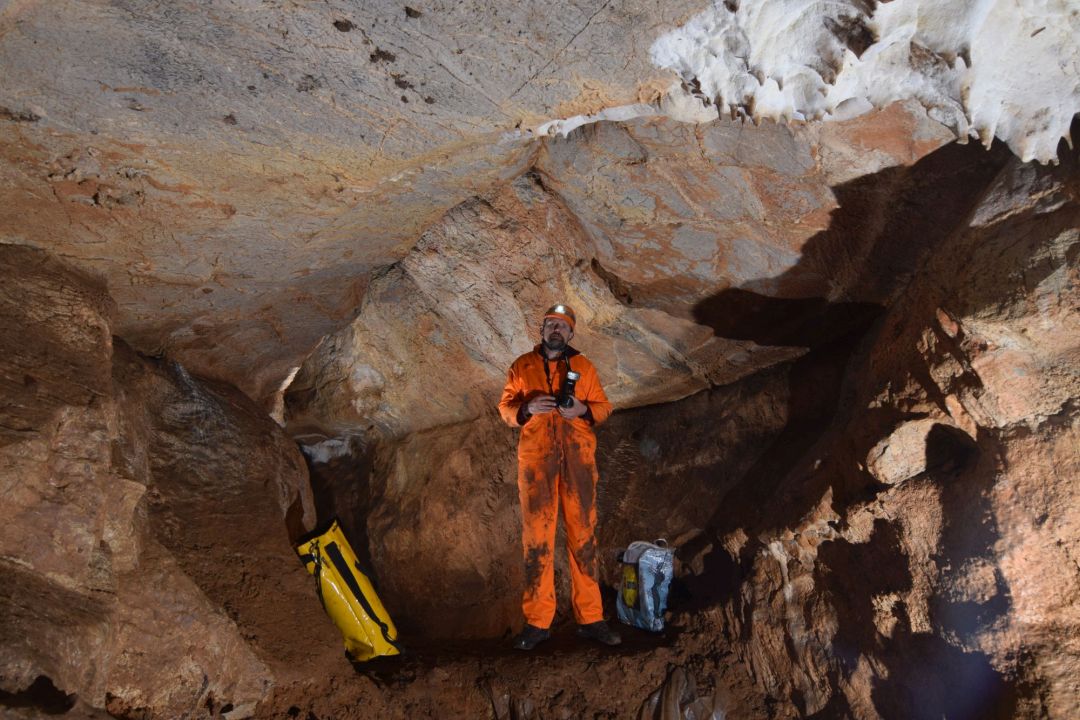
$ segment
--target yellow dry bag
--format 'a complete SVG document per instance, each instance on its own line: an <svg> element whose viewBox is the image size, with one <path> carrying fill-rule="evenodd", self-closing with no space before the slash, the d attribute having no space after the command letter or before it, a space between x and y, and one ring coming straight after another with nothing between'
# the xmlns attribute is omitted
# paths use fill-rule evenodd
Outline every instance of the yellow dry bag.
<svg viewBox="0 0 1080 720"><path fill-rule="evenodd" d="M374 590L369 579L361 570L355 555L336 521L325 532L298 545L296 550L309 573L315 577L317 593L327 613L343 634L347 655L355 661L366 661L375 657L399 654L396 629Z"/></svg>

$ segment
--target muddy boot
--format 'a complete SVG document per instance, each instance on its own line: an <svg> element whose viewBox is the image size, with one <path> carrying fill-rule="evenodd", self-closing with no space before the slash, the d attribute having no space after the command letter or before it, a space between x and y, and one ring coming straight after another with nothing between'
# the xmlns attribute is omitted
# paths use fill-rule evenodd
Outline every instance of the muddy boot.
<svg viewBox="0 0 1080 720"><path fill-rule="evenodd" d="M513 640L513 648L523 650L531 650L540 643L550 638L550 631L529 624L525 624L524 628Z"/></svg>
<svg viewBox="0 0 1080 720"><path fill-rule="evenodd" d="M609 646L615 646L621 644L621 636L604 621L603 620L592 623L579 625L577 629L577 636L593 640Z"/></svg>

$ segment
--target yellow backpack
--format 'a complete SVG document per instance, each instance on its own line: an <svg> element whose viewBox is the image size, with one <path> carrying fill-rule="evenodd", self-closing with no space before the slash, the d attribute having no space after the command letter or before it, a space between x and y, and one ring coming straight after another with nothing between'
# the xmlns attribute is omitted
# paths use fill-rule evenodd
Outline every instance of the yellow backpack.
<svg viewBox="0 0 1080 720"><path fill-rule="evenodd" d="M378 597L368 577L361 571L356 556L335 519L328 530L297 546L296 550L309 573L315 577L317 593L327 613L343 634L347 656L353 661L367 661L375 657L400 654L396 628Z"/></svg>

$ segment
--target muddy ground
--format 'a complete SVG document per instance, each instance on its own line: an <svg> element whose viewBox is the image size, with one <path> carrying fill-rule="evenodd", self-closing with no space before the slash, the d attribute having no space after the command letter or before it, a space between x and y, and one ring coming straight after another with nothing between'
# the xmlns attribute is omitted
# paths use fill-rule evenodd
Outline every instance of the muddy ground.
<svg viewBox="0 0 1080 720"><path fill-rule="evenodd" d="M731 718L765 717L769 714L744 665L731 652L718 631L718 611L698 615L674 614L665 632L656 634L618 624L624 643L613 649L576 637L573 622L554 626L552 638L529 653L512 649L509 638L490 640L427 642L420 638L404 638L405 654L351 665L338 647L329 648L309 666L296 669L295 676L282 682L259 708L256 718L301 718L305 720L358 720L372 718L489 718L521 720L528 718L645 718L665 720L688 717L707 718L714 709Z"/></svg>

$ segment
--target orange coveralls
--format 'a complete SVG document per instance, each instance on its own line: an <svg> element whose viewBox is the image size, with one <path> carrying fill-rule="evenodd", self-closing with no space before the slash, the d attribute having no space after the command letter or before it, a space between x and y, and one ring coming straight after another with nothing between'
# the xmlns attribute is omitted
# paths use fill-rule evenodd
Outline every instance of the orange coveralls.
<svg viewBox="0 0 1080 720"><path fill-rule="evenodd" d="M558 508L561 500L568 544L574 614L579 625L603 620L594 532L597 515L595 499L598 474L595 462L596 441L592 426L605 420L612 411L592 362L569 346L559 360L547 360L539 344L533 351L518 358L511 366L499 405L500 415L509 425L522 428L518 449L518 485L522 513L526 587L523 597L523 612L526 622L540 628L550 628L556 609L553 556ZM528 417L521 427L522 407L538 394L558 397L568 366L580 375L574 395L590 409L585 416L568 420L555 411Z"/></svg>

